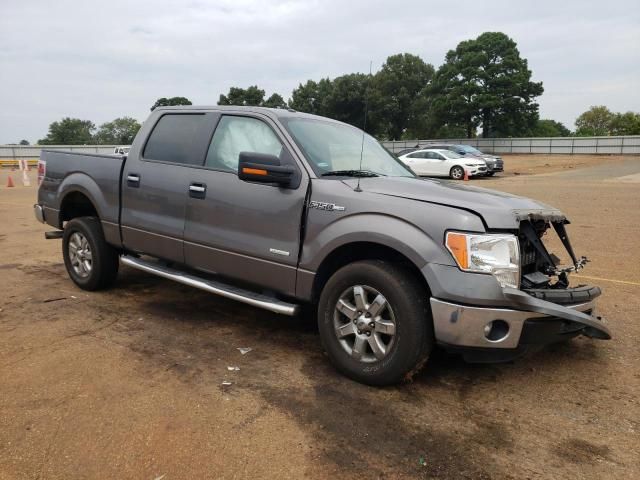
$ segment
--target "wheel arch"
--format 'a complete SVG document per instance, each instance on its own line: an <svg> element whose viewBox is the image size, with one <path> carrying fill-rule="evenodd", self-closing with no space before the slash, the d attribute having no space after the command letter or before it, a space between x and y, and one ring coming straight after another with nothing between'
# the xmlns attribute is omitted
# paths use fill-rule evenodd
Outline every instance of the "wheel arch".
<svg viewBox="0 0 640 480"><path fill-rule="evenodd" d="M106 220L115 221L112 219L107 219L104 211L108 204L101 189L93 178L89 175L78 172L74 172L64 178L59 187L57 196L60 200L58 217L59 228L62 228L64 222L80 216L94 216L98 218L102 221Z"/></svg>
<svg viewBox="0 0 640 480"><path fill-rule="evenodd" d="M79 189L68 191L61 200L60 207L59 220L60 228L67 221L83 216L91 216L101 218L94 203L87 194Z"/></svg>
<svg viewBox="0 0 640 480"><path fill-rule="evenodd" d="M339 269L345 265L358 261L365 260L381 260L401 264L407 268L415 277L418 282L423 286L428 293L430 289L427 281L418 265L406 255L397 249L385 244L371 241L353 241L339 246L333 250L323 259L315 273L308 297L313 302L317 301L324 286L331 276Z"/></svg>

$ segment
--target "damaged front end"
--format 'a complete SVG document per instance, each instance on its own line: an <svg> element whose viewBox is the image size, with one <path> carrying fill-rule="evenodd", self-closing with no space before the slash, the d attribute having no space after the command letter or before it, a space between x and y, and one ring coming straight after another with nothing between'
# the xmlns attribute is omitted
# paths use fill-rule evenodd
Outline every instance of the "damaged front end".
<svg viewBox="0 0 640 480"><path fill-rule="evenodd" d="M589 262L586 257L577 257L570 242L565 225L569 223L565 218L555 218L551 220L534 218L521 221L518 235L521 252L521 290L505 289L504 295L524 308L565 320L563 327L565 331L601 339L610 339L611 335L602 318L595 315L595 299L602 293L599 287L586 285L570 286L569 274L580 270ZM554 230L572 262L571 266L559 266L560 259L548 251L542 239L550 230ZM593 307L581 312L575 310L577 305L588 305Z"/></svg>
<svg viewBox="0 0 640 480"><path fill-rule="evenodd" d="M468 361L477 362L492 361L507 361L545 345L570 339L579 335L600 339L611 339L611 334L602 317L596 315L596 299L602 293L598 287L585 285L570 286L569 275L584 268L588 260L575 254L566 231L567 220L561 213L537 212L519 216L519 229L509 232L516 236L519 249L520 274L519 285L501 285L501 300L495 307L480 304L470 305L442 298L430 298L436 337L439 343L449 350L459 350ZM556 233L571 262L570 266L561 266L559 258L548 250L542 238L550 232Z"/></svg>

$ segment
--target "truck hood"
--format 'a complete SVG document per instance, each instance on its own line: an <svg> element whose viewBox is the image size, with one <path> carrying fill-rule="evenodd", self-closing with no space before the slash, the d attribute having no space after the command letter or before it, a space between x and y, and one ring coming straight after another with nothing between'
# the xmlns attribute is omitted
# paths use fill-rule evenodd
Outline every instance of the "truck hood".
<svg viewBox="0 0 640 480"><path fill-rule="evenodd" d="M517 229L522 220L543 220L556 222L561 221L568 223L564 214L555 208L534 200L506 193L456 182L431 179L420 179L396 177L360 178L360 188L365 192L448 206L473 212L481 217L489 229ZM348 185L354 189L357 184L357 179L349 179L344 181Z"/></svg>

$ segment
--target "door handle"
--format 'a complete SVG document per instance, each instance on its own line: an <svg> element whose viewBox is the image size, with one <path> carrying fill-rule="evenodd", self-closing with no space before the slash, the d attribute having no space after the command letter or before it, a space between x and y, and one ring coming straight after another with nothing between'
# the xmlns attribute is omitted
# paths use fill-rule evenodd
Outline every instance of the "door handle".
<svg viewBox="0 0 640 480"><path fill-rule="evenodd" d="M127 175L127 186L136 188L139 187L140 181L140 176L141 175L132 173Z"/></svg>
<svg viewBox="0 0 640 480"><path fill-rule="evenodd" d="M204 199L206 196L206 184L198 183L192 183L189 187L189 196L193 198Z"/></svg>

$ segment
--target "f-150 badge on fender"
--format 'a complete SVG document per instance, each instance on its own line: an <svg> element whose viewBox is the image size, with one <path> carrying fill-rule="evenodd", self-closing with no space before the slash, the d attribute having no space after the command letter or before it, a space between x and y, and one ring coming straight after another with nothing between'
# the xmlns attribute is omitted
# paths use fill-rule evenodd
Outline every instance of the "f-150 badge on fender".
<svg viewBox="0 0 640 480"><path fill-rule="evenodd" d="M346 207L342 206L339 206L333 203L322 202L316 201L310 201L309 206L310 208L314 208L327 211L344 211Z"/></svg>

